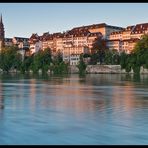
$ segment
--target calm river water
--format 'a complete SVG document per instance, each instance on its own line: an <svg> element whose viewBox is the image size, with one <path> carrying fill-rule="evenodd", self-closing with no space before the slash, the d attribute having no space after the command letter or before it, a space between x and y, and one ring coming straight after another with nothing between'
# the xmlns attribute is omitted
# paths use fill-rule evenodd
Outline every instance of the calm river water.
<svg viewBox="0 0 148 148"><path fill-rule="evenodd" d="M79 77L79 75L72 75L63 77L53 76L55 77L45 76L0 75L0 144L68 144L134 144L148 144L148 75L135 76L131 75L111 74L93 74L91 75L87 75L83 77Z"/></svg>

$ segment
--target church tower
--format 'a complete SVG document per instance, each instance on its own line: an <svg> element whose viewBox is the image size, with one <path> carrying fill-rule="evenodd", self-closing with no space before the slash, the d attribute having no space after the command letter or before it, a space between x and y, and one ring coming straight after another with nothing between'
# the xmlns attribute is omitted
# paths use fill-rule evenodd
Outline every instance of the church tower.
<svg viewBox="0 0 148 148"><path fill-rule="evenodd" d="M4 27L2 19L2 15L1 13L0 24L0 51L2 48L3 47L5 46L5 36Z"/></svg>

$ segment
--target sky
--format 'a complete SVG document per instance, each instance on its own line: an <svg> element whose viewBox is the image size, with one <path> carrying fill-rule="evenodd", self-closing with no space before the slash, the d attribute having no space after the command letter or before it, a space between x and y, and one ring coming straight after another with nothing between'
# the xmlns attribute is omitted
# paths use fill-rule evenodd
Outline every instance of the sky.
<svg viewBox="0 0 148 148"><path fill-rule="evenodd" d="M45 32L53 33L57 32L61 32L72 29L72 28L87 25L95 24L104 23L121 27L125 27L129 25L133 25L141 23L148 23L148 3L0 3L0 13L2 13L5 30L5 37L10 38L15 36L20 37L25 37L29 38L33 33L38 33L38 35L42 35Z"/></svg>

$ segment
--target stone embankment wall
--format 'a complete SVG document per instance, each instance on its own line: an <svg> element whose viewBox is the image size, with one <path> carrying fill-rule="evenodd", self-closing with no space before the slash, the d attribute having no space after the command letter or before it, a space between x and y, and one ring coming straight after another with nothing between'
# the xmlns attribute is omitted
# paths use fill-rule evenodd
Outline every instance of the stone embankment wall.
<svg viewBox="0 0 148 148"><path fill-rule="evenodd" d="M105 74L109 74L109 73L111 74L116 73L114 74L124 73L128 73L124 70L126 69L122 69L121 71L121 66L119 65L87 65L86 72L86 73L93 74L100 74L98 73L103 74L103 73ZM73 65L69 67L69 72L73 74L77 73L75 74L79 73L79 70L77 66ZM143 69L145 68L141 67L140 72L142 74L148 74L148 69ZM17 71L14 69L15 70L11 70L8 72L13 73L19 73L19 71ZM4 73L3 72L0 68L0 73ZM42 73L41 69L40 71L39 69L39 73ZM133 71L132 69L130 73L133 73ZM48 70L48 73L50 73L50 70ZM32 73L32 71L29 72Z"/></svg>
<svg viewBox="0 0 148 148"><path fill-rule="evenodd" d="M121 71L121 66L119 65L88 65L86 69L86 72L91 74L106 73L126 73L126 72L123 68ZM72 65L71 67L70 65L70 72L73 73L78 73L79 70L78 69L76 66ZM145 68L141 67L140 71L141 75L143 73L144 75L144 73L148 74L148 69L143 69ZM132 71L129 73L133 73L133 69Z"/></svg>

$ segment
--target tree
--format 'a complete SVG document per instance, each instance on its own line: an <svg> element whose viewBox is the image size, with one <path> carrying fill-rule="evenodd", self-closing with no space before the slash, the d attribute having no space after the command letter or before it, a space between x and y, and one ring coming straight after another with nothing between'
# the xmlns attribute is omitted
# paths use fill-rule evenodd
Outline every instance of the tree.
<svg viewBox="0 0 148 148"><path fill-rule="evenodd" d="M107 51L105 52L105 56L104 60L105 64L109 64L107 65L112 64L112 59L113 55L112 51Z"/></svg>
<svg viewBox="0 0 148 148"><path fill-rule="evenodd" d="M120 61L121 69L125 69L127 65L127 64L126 60L128 55L124 52L123 51L120 55Z"/></svg>
<svg viewBox="0 0 148 148"><path fill-rule="evenodd" d="M53 74L57 75L61 74L60 75L64 74L68 74L68 64L64 63L64 61L63 61L59 63L56 62L54 63L50 66L50 70L54 73Z"/></svg>
<svg viewBox="0 0 148 148"><path fill-rule="evenodd" d="M54 61L53 62L59 63L63 62L63 57L61 52L59 50L56 54L55 58L54 56Z"/></svg>
<svg viewBox="0 0 148 148"><path fill-rule="evenodd" d="M33 55L33 60L31 64L31 68L33 71L35 73L39 71L39 69L41 69L43 73L48 71L50 64L52 61L51 56L51 52L50 48L46 48L43 52L43 50L39 50L38 52Z"/></svg>
<svg viewBox="0 0 148 148"><path fill-rule="evenodd" d="M96 51L106 51L108 49L106 45L106 40L101 37L97 37L99 38L96 38L92 46L93 46L91 50L91 53L96 53Z"/></svg>
<svg viewBox="0 0 148 148"><path fill-rule="evenodd" d="M89 55L91 54L85 53L83 54L83 58L87 58L91 56Z"/></svg>
<svg viewBox="0 0 148 148"><path fill-rule="evenodd" d="M44 49L44 51L42 53L42 57L41 55L42 59L41 63L42 61L42 72L47 72L49 68L49 64L50 65L52 61L51 54L51 49L49 48L48 48Z"/></svg>
<svg viewBox="0 0 148 148"><path fill-rule="evenodd" d="M96 65L98 61L98 55L95 53L91 54L90 58L91 56L90 63L92 65Z"/></svg>
<svg viewBox="0 0 148 148"><path fill-rule="evenodd" d="M42 52L40 49L38 52L33 55L33 62L31 64L31 68L34 73L36 73L40 70L38 69L41 69L42 65Z"/></svg>
<svg viewBox="0 0 148 148"><path fill-rule="evenodd" d="M143 54L148 53L148 35L143 35L141 39L138 41L133 50L132 53Z"/></svg>
<svg viewBox="0 0 148 148"><path fill-rule="evenodd" d="M16 51L18 51L18 48L14 46L7 47L7 46L3 48L0 53L0 68L4 71L9 72L10 69L19 69L21 64L21 54L20 54Z"/></svg>
<svg viewBox="0 0 148 148"><path fill-rule="evenodd" d="M79 70L79 74L84 74L87 66L86 65L84 61L83 60L83 55L81 54L80 56L80 60L78 65L77 66Z"/></svg>
<svg viewBox="0 0 148 148"><path fill-rule="evenodd" d="M148 61L147 63L148 59L147 61L148 57L148 35L143 35L141 39L137 42L131 54L132 56L130 63L131 63L134 73L140 73L140 67L142 66L146 68L148 68Z"/></svg>
<svg viewBox="0 0 148 148"><path fill-rule="evenodd" d="M98 59L101 65L103 63L105 56L105 51L109 50L108 49L106 45L106 40L101 37L100 37L96 38L96 39L93 44L92 46L93 46L91 50L92 55L93 54L96 54L98 57Z"/></svg>
<svg viewBox="0 0 148 148"><path fill-rule="evenodd" d="M114 49L110 52L112 52L112 60L111 64L114 64L112 65L116 64L120 64L120 59L119 52L115 49Z"/></svg>
<svg viewBox="0 0 148 148"><path fill-rule="evenodd" d="M53 73L54 74L58 75L61 74L59 75L64 74L68 74L68 64L67 64L63 61L63 57L61 52L59 51L58 51L54 58L52 62L52 66L51 64L50 69Z"/></svg>
<svg viewBox="0 0 148 148"><path fill-rule="evenodd" d="M30 70L32 62L33 62L33 56L28 56L30 57L25 57L21 64L20 71L23 73L28 72Z"/></svg>
<svg viewBox="0 0 148 148"><path fill-rule="evenodd" d="M126 69L127 72L130 72L132 68L133 70L133 72L137 74L140 73L140 67L143 66L146 68L148 68L148 59L147 61L148 57L148 35L144 35L136 44L133 50L130 54L127 54L123 52L122 54L121 52L120 61L121 67L122 69Z"/></svg>

